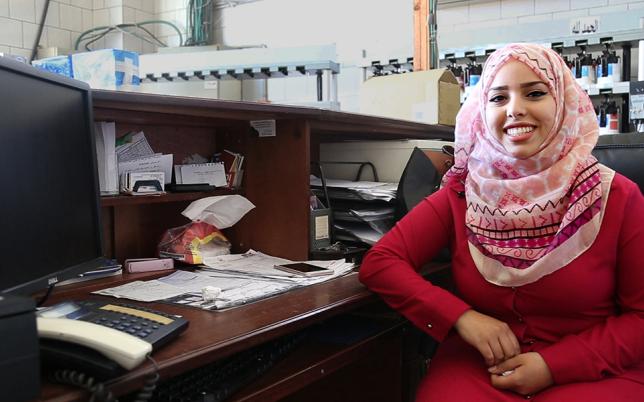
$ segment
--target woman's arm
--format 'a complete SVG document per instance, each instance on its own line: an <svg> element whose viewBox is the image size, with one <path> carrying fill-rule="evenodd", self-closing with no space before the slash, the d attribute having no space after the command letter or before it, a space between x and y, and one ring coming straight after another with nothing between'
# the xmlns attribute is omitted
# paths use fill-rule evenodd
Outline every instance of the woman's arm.
<svg viewBox="0 0 644 402"><path fill-rule="evenodd" d="M452 215L448 197L451 190L448 185L424 200L410 212L369 251L360 268L360 280L373 291L380 295L384 301L438 341L443 340L456 321L469 307L466 303L447 291L431 284L416 272L438 254L440 250L448 245L453 232Z"/></svg>
<svg viewBox="0 0 644 402"><path fill-rule="evenodd" d="M621 231L615 234L618 238L616 275L617 287L616 299L621 311L620 315L610 317L604 322L578 334L566 336L559 342L539 351L550 369L555 383L560 384L575 382L599 380L608 375L620 374L626 368L644 360L644 198L635 184L629 182L624 209L624 216Z"/></svg>

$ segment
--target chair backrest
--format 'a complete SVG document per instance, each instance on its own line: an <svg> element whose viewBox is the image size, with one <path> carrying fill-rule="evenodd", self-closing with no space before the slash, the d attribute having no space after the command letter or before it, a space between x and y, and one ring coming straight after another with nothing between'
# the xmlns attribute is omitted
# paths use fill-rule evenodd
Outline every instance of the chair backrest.
<svg viewBox="0 0 644 402"><path fill-rule="evenodd" d="M629 134L603 135L599 137L598 143L592 152L595 157L603 164L620 173L636 183L644 194L644 133L633 133Z"/></svg>

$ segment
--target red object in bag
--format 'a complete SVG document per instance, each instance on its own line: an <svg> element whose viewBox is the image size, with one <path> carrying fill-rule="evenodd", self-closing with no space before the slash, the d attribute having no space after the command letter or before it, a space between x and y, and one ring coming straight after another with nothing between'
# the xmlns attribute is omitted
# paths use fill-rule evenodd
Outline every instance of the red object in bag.
<svg viewBox="0 0 644 402"><path fill-rule="evenodd" d="M191 264L202 264L205 257L209 257L226 254L230 254L230 243L224 235L214 226L204 222L192 222L183 226L169 229L164 234L158 246L158 253L161 258L169 258Z"/></svg>

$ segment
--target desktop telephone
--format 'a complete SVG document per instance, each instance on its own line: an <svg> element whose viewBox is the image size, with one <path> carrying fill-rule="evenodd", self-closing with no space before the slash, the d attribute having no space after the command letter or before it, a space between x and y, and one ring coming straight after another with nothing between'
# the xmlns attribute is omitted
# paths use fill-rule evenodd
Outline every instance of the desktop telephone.
<svg viewBox="0 0 644 402"><path fill-rule="evenodd" d="M38 332L41 339L41 350L44 366L52 368L72 369L86 373L99 379L107 379L122 374L125 369L130 370L139 365L151 352L177 336L187 328L189 322L184 318L132 305L94 300L64 302L39 311L37 315Z"/></svg>

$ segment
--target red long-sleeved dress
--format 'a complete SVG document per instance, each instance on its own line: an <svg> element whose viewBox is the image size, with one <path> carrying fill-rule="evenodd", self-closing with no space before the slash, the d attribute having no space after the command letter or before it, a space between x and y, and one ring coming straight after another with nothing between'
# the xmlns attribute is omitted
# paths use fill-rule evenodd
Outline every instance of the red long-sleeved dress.
<svg viewBox="0 0 644 402"><path fill-rule="evenodd" d="M465 343L455 331L450 331L460 315L470 308L506 322L519 340L523 353L533 351L540 353L550 369L555 384L531 397L537 401L633 401L644 402L644 199L637 185L617 173L612 183L600 232L591 248L565 267L530 284L518 287L502 287L486 282L475 266L468 249L465 221L465 200L462 195L463 185L454 180L445 187L427 198L405 216L367 255L360 269L360 280L413 323L441 343L417 392L417 401L522 401L524 396L492 387L485 363L477 350ZM451 249L452 269L457 295L433 285L415 271L446 246Z"/></svg>

